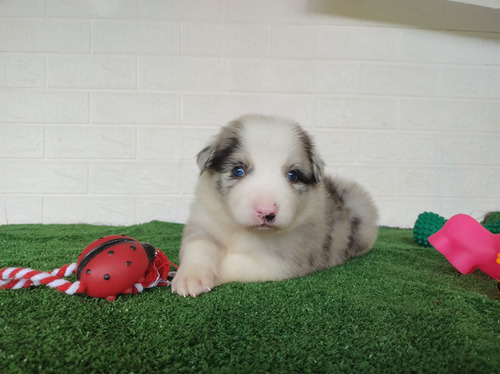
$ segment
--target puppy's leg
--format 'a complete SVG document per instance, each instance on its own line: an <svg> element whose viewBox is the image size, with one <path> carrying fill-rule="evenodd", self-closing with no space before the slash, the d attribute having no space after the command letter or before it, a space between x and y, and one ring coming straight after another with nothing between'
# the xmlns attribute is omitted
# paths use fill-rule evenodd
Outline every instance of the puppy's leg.
<svg viewBox="0 0 500 374"><path fill-rule="evenodd" d="M238 253L232 252L223 257L220 264L220 276L219 280L220 284L234 281L241 282L251 282L262 281L279 280L285 278L284 266L271 257L267 257L261 258L243 253Z"/></svg>
<svg viewBox="0 0 500 374"><path fill-rule="evenodd" d="M180 266L172 282L172 292L175 292L185 297L190 295L194 297L202 293L209 291L218 284L218 272L217 270L221 255L220 249L209 239L196 239L196 240L185 242L181 251Z"/></svg>

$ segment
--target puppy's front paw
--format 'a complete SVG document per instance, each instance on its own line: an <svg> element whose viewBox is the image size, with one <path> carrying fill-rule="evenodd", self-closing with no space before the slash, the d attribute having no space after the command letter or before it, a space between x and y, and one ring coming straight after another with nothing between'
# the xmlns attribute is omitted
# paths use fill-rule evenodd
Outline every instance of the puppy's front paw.
<svg viewBox="0 0 500 374"><path fill-rule="evenodd" d="M184 297L189 296L195 297L203 293L208 292L215 286L216 274L212 271L210 269L198 266L182 266L181 264L172 282L172 291Z"/></svg>

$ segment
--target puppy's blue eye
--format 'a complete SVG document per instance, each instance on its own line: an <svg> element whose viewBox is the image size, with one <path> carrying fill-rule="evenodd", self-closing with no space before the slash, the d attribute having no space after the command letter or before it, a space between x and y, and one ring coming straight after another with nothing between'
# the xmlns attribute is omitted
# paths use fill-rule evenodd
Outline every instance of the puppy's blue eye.
<svg viewBox="0 0 500 374"><path fill-rule="evenodd" d="M237 167L236 167L232 170L232 174L236 177L243 177L245 174L245 169L243 167L239 166Z"/></svg>
<svg viewBox="0 0 500 374"><path fill-rule="evenodd" d="M298 176L297 172L292 170L293 171L288 172L287 175L287 179L291 182L297 182L298 178Z"/></svg>

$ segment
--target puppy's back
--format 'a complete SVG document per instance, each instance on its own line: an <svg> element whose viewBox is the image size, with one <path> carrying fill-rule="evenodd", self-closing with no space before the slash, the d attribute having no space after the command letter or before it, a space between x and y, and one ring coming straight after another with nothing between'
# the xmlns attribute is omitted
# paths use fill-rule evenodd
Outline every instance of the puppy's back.
<svg viewBox="0 0 500 374"><path fill-rule="evenodd" d="M336 178L324 177L323 184L330 195L330 199L337 199L347 214L348 226L348 231L340 235L347 235L348 242L344 249L344 255L345 259L361 255L369 251L373 245L378 235L378 211L368 192L356 182ZM333 229L335 232L335 223Z"/></svg>

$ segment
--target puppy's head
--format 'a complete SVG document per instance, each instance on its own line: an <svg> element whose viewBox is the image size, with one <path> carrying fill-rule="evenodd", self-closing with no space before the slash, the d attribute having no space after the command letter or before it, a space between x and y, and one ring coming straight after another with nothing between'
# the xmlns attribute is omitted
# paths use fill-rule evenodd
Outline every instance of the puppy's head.
<svg viewBox="0 0 500 374"><path fill-rule="evenodd" d="M228 213L238 225L253 230L286 229L301 221L300 216L306 206L315 195L315 191L321 180L323 171L323 162L317 154L311 138L300 126L286 119L256 115L247 115L233 121L223 128L215 139L198 154L197 162L202 174L207 174L211 186L221 198L224 212Z"/></svg>

